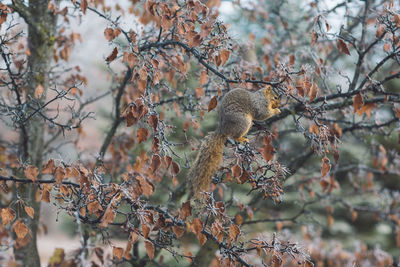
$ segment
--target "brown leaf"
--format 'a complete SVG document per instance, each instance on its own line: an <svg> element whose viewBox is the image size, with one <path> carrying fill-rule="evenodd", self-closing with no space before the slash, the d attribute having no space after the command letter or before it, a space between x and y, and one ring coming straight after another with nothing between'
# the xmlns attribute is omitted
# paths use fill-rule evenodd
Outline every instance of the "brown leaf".
<svg viewBox="0 0 400 267"><path fill-rule="evenodd" d="M172 158L169 156L165 156L164 158L166 166L167 171L168 170L172 162Z"/></svg>
<svg viewBox="0 0 400 267"><path fill-rule="evenodd" d="M330 213L328 216L328 227L332 226L334 222L334 219L332 215Z"/></svg>
<svg viewBox="0 0 400 267"><path fill-rule="evenodd" d="M208 78L207 71L205 70L203 70L200 75L200 86L201 86L208 82Z"/></svg>
<svg viewBox="0 0 400 267"><path fill-rule="evenodd" d="M237 180L239 184L243 184L248 181L249 177L250 177L248 172L245 170L243 170L243 171L239 178L237 178Z"/></svg>
<svg viewBox="0 0 400 267"><path fill-rule="evenodd" d="M205 92L203 88L201 87L197 87L195 90L196 98L198 98L198 99L202 97L203 95L204 97Z"/></svg>
<svg viewBox="0 0 400 267"><path fill-rule="evenodd" d="M150 228L147 224L148 223L142 223L141 225L142 231L144 238L148 238L149 234L151 229Z"/></svg>
<svg viewBox="0 0 400 267"><path fill-rule="evenodd" d="M153 154L152 158L151 167L153 173L158 169L161 164L161 157L157 154Z"/></svg>
<svg viewBox="0 0 400 267"><path fill-rule="evenodd" d="M289 66L293 66L295 62L296 57L294 56L296 55L292 54L289 56Z"/></svg>
<svg viewBox="0 0 400 267"><path fill-rule="evenodd" d="M231 168L232 174L232 176L235 177L240 177L242 173L242 168L237 164L236 164Z"/></svg>
<svg viewBox="0 0 400 267"><path fill-rule="evenodd" d="M40 84L38 84L36 88L34 93L34 97L37 99L41 98L43 96L44 90L43 86Z"/></svg>
<svg viewBox="0 0 400 267"><path fill-rule="evenodd" d="M119 258L117 259L122 260L123 252L123 248L121 247L113 247L113 257L115 258Z"/></svg>
<svg viewBox="0 0 400 267"><path fill-rule="evenodd" d="M172 170L174 175L177 175L179 173L180 169L180 168L179 164L174 161L172 163Z"/></svg>
<svg viewBox="0 0 400 267"><path fill-rule="evenodd" d="M155 132L157 131L158 123L158 116L153 114L154 115L150 115L148 119L148 122Z"/></svg>
<svg viewBox="0 0 400 267"><path fill-rule="evenodd" d="M192 215L192 208L190 204L190 200L189 200L186 202L182 203L182 206L180 210L180 215L182 219L182 220L186 220L187 217Z"/></svg>
<svg viewBox="0 0 400 267"><path fill-rule="evenodd" d="M154 254L155 250L154 246L152 242L146 240L145 243L145 248L148 256L151 261L154 257Z"/></svg>
<svg viewBox="0 0 400 267"><path fill-rule="evenodd" d="M150 134L148 130L145 128L140 128L137 132L137 138L139 143L146 141Z"/></svg>
<svg viewBox="0 0 400 267"><path fill-rule="evenodd" d="M314 83L313 83L310 89L310 95L309 93L310 98L309 101L312 102L316 97L318 92L318 88L316 84Z"/></svg>
<svg viewBox="0 0 400 267"><path fill-rule="evenodd" d="M106 227L111 223L112 223L115 217L115 213L114 209L110 206L108 206L102 218L101 217L101 222L99 226L102 228Z"/></svg>
<svg viewBox="0 0 400 267"><path fill-rule="evenodd" d="M65 176L65 171L63 167L56 167L54 174L54 177L57 184L63 183L62 182Z"/></svg>
<svg viewBox="0 0 400 267"><path fill-rule="evenodd" d="M139 236L135 231L131 231L131 236L130 241L131 239L132 244L135 244L139 238Z"/></svg>
<svg viewBox="0 0 400 267"><path fill-rule="evenodd" d="M343 40L339 39L337 41L337 47L339 51L345 54L350 55L349 49L348 48L346 44Z"/></svg>
<svg viewBox="0 0 400 267"><path fill-rule="evenodd" d="M192 260L193 255L190 251L186 251L188 252L185 252L186 259L190 262L188 263L192 263L193 259Z"/></svg>
<svg viewBox="0 0 400 267"><path fill-rule="evenodd" d="M172 226L172 229L177 238L179 238L183 235L185 230L184 229L183 227L177 226Z"/></svg>
<svg viewBox="0 0 400 267"><path fill-rule="evenodd" d="M205 245L203 244L207 241L207 237L202 233L198 233L200 234L196 235L199 241L200 246Z"/></svg>
<svg viewBox="0 0 400 267"><path fill-rule="evenodd" d="M222 50L221 52L220 50L220 54L221 64L222 66L225 65L225 64L229 58L230 56L230 51L228 50Z"/></svg>
<svg viewBox="0 0 400 267"><path fill-rule="evenodd" d="M355 222L357 218L358 215L356 211L355 210L351 210L352 221Z"/></svg>
<svg viewBox="0 0 400 267"><path fill-rule="evenodd" d="M385 43L383 48L385 52L388 52L390 49L390 44L389 43Z"/></svg>
<svg viewBox="0 0 400 267"><path fill-rule="evenodd" d="M201 233L203 229L203 222L198 218L194 218L194 219L191 226L192 226L192 227L191 231L195 234L197 235Z"/></svg>
<svg viewBox="0 0 400 267"><path fill-rule="evenodd" d="M26 213L33 219L34 217L34 209L32 207L26 206L25 205L25 209L24 207Z"/></svg>
<svg viewBox="0 0 400 267"><path fill-rule="evenodd" d="M239 214L238 213L235 217L236 222L239 226L240 225L243 223L243 219L241 215Z"/></svg>
<svg viewBox="0 0 400 267"><path fill-rule="evenodd" d="M266 161L267 162L268 162L273 159L274 154L275 150L271 143L267 142L263 147L261 151L261 153Z"/></svg>
<svg viewBox="0 0 400 267"><path fill-rule="evenodd" d="M325 156L322 160L321 174L323 178L328 172L329 172L331 167L329 158L328 158Z"/></svg>
<svg viewBox="0 0 400 267"><path fill-rule="evenodd" d="M318 34L314 31L316 30L312 30L311 37L311 44L310 44L312 48L314 46L318 39Z"/></svg>
<svg viewBox="0 0 400 267"><path fill-rule="evenodd" d="M210 101L208 107L208 112L209 112L214 109L217 105L217 97L215 96L213 96Z"/></svg>
<svg viewBox="0 0 400 267"><path fill-rule="evenodd" d="M85 14L88 6L88 4L87 0L81 0L80 6L82 10L83 14Z"/></svg>
<svg viewBox="0 0 400 267"><path fill-rule="evenodd" d="M109 41L111 41L116 37L114 33L114 30L111 28L106 28L104 32L104 34L105 38Z"/></svg>
<svg viewBox="0 0 400 267"><path fill-rule="evenodd" d="M90 214L94 214L95 213L98 211L99 211L103 210L102 205L101 207L100 203L96 200L91 202L87 205L87 208Z"/></svg>
<svg viewBox="0 0 400 267"><path fill-rule="evenodd" d="M118 51L117 47L115 47L112 52L106 59L106 60L108 63L112 61L117 57Z"/></svg>
<svg viewBox="0 0 400 267"><path fill-rule="evenodd" d="M240 233L240 230L238 226L232 223L230 226L229 231L228 246L230 247L232 241L236 241Z"/></svg>
<svg viewBox="0 0 400 267"><path fill-rule="evenodd" d="M400 15L398 14L394 14L394 18L393 16L394 20L395 24L396 22L396 27L399 27L400 25Z"/></svg>
<svg viewBox="0 0 400 267"><path fill-rule="evenodd" d="M46 164L42 170L42 174L52 174L54 170L54 160L52 159L50 159Z"/></svg>
<svg viewBox="0 0 400 267"><path fill-rule="evenodd" d="M15 211L10 208L4 208L0 210L2 211L1 212L2 224L4 225L8 224L14 220L15 218Z"/></svg>
<svg viewBox="0 0 400 267"><path fill-rule="evenodd" d="M24 172L26 177L34 182L35 182L39 173L39 171L35 166L29 165L25 170Z"/></svg>
<svg viewBox="0 0 400 267"><path fill-rule="evenodd" d="M375 109L376 105L375 103L369 103L364 105L356 112L356 114L361 116L362 114L366 113L367 117L369 118L371 117L371 113L374 107Z"/></svg>
<svg viewBox="0 0 400 267"><path fill-rule="evenodd" d="M364 104L361 94L358 94L353 97L353 106L354 112L357 112L363 105Z"/></svg>
<svg viewBox="0 0 400 267"><path fill-rule="evenodd" d="M27 226L18 219L13 225L12 227L14 230L18 238L21 239L25 237L28 232L28 230Z"/></svg>
<svg viewBox="0 0 400 267"><path fill-rule="evenodd" d="M124 258L128 260L132 258L131 254L132 248L133 247L131 242L128 240L125 250L124 254Z"/></svg>

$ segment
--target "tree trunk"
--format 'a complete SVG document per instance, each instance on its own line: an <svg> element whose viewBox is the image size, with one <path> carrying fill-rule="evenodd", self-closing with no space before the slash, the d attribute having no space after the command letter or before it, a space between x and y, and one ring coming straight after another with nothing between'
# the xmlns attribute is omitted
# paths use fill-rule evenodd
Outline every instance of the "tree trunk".
<svg viewBox="0 0 400 267"><path fill-rule="evenodd" d="M218 248L217 244L211 240L207 240L205 244L200 248L190 266L191 267L206 267L210 266L211 262L215 258L215 254Z"/></svg>
<svg viewBox="0 0 400 267"><path fill-rule="evenodd" d="M32 104L33 100L38 101L43 105L45 103L46 93L49 86L49 78L48 74L50 70L52 58L52 51L56 36L56 29L57 15L48 10L48 0L29 0L29 6L25 6L22 1L13 1L17 11L24 19L28 25L28 39L27 41L30 52L28 59L28 72L26 84L26 101L28 105ZM40 260L36 242L40 210L40 202L37 202L35 196L38 189L37 185L33 184L20 185L14 191L14 199L19 198L23 200L26 206L31 206L34 210L34 218L32 219L24 212L21 204L18 213L22 222L25 223L30 230L30 234L28 243L17 241L14 250L16 260L22 263L22 266L40 266ZM39 116L35 114L25 125L27 135L21 134L20 140L21 156L23 163L33 165L41 169L43 162L43 152L45 121ZM34 94L35 90L39 84L44 88L43 96L39 99L35 99ZM38 179L42 178L39 175Z"/></svg>

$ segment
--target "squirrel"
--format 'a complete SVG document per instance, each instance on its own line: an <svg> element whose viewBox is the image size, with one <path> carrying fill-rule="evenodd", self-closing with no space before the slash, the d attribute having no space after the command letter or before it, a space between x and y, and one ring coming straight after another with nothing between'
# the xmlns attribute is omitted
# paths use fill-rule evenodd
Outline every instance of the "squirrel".
<svg viewBox="0 0 400 267"><path fill-rule="evenodd" d="M218 125L215 131L210 133L204 137L195 160L188 174L189 179L188 184L189 194L189 198L194 197L198 200L202 191L206 191L210 185L213 174L217 171L223 160L223 149L228 136L239 142L249 141L245 136L251 128L253 120L258 121L263 121L275 115L280 113L280 101L278 96L274 94L270 85L266 87L254 92L239 88L228 91L218 106Z"/></svg>

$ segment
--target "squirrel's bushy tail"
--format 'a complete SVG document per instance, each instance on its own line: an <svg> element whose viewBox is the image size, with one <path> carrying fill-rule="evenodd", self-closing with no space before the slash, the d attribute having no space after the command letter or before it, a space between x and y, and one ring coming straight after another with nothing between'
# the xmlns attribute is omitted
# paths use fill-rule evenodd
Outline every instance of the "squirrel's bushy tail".
<svg viewBox="0 0 400 267"><path fill-rule="evenodd" d="M189 197L194 197L198 198L200 196L200 192L207 190L211 182L212 176L218 169L222 162L223 156L223 148L225 143L227 139L227 136L217 132L212 132L204 137L198 152L195 160L188 174L189 179L188 180Z"/></svg>

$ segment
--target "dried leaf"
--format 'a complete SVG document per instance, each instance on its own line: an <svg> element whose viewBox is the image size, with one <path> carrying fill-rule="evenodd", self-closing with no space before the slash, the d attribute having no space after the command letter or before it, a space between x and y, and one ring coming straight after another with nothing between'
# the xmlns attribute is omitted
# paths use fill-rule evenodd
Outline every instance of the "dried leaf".
<svg viewBox="0 0 400 267"><path fill-rule="evenodd" d="M196 98L198 98L198 99L202 97L203 95L204 97L205 92L203 88L201 87L197 87L195 90Z"/></svg>
<svg viewBox="0 0 400 267"><path fill-rule="evenodd" d="M50 159L46 164L42 170L42 174L53 174L54 168L54 160L52 159Z"/></svg>
<svg viewBox="0 0 400 267"><path fill-rule="evenodd" d="M137 138L139 143L146 141L150 134L148 130L145 128L140 128L137 132Z"/></svg>
<svg viewBox="0 0 400 267"><path fill-rule="evenodd" d="M177 238L180 238L184 233L184 228L179 226L172 226L172 229Z"/></svg>
<svg viewBox="0 0 400 267"><path fill-rule="evenodd" d="M312 30L311 37L311 44L310 44L312 48L314 45L315 45L318 39L318 34L314 31L316 30Z"/></svg>
<svg viewBox="0 0 400 267"><path fill-rule="evenodd" d="M13 225L12 227L14 230L18 238L21 239L25 237L28 232L28 230L27 226L18 219Z"/></svg>
<svg viewBox="0 0 400 267"><path fill-rule="evenodd" d="M242 173L242 168L237 164L236 164L231 168L232 174L232 176L235 177L240 177Z"/></svg>
<svg viewBox="0 0 400 267"><path fill-rule="evenodd" d="M14 220L15 218L15 211L10 208L4 208L0 210L2 211L1 212L2 224L4 225L8 224Z"/></svg>
<svg viewBox="0 0 400 267"><path fill-rule="evenodd" d="M390 44L389 43L385 43L383 47L383 48L385 52L389 52L390 48Z"/></svg>
<svg viewBox="0 0 400 267"><path fill-rule="evenodd" d="M353 97L353 106L354 112L357 112L363 105L364 104L361 94L358 94Z"/></svg>
<svg viewBox="0 0 400 267"><path fill-rule="evenodd" d="M109 41L111 41L116 37L114 33L114 30L111 28L106 28L104 32L104 34L105 38Z"/></svg>
<svg viewBox="0 0 400 267"><path fill-rule="evenodd" d="M369 118L371 117L371 113L374 107L375 109L376 105L375 103L369 103L364 105L356 112L356 114L361 116L362 114L366 113L367 117Z"/></svg>
<svg viewBox="0 0 400 267"><path fill-rule="evenodd" d="M158 123L158 116L153 114L154 115L150 115L148 119L148 122L155 132L157 131Z"/></svg>
<svg viewBox="0 0 400 267"><path fill-rule="evenodd" d="M158 169L161 164L161 158L158 154L154 154L152 157L151 168L153 173Z"/></svg>
<svg viewBox="0 0 400 267"><path fill-rule="evenodd" d="M222 66L225 65L225 64L229 58L230 56L230 51L228 50L222 50L221 52L220 50L220 54L221 64Z"/></svg>
<svg viewBox="0 0 400 267"><path fill-rule="evenodd" d="M24 209L27 214L33 219L34 217L34 209L31 207L27 206L26 205Z"/></svg>
<svg viewBox="0 0 400 267"><path fill-rule="evenodd" d="M119 258L117 259L122 260L123 252L123 248L119 247L113 247L113 257L115 258Z"/></svg>
<svg viewBox="0 0 400 267"><path fill-rule="evenodd" d="M177 175L179 173L180 169L180 168L179 164L174 161L172 163L172 170L174 175Z"/></svg>
<svg viewBox="0 0 400 267"><path fill-rule="evenodd" d="M63 167L56 167L54 174L54 177L57 184L63 183L62 182L65 176L65 171Z"/></svg>
<svg viewBox="0 0 400 267"><path fill-rule="evenodd" d="M80 6L83 13L84 14L85 14L88 6L88 4L87 0L81 0Z"/></svg>
<svg viewBox="0 0 400 267"><path fill-rule="evenodd" d="M396 27L399 27L400 25L400 15L398 14L394 14L394 18L393 16L394 20L394 22L396 25Z"/></svg>
<svg viewBox="0 0 400 267"><path fill-rule="evenodd" d="M110 206L108 206L102 218L101 217L101 222L99 226L102 228L106 227L111 223L112 223L115 217L115 213L114 209Z"/></svg>
<svg viewBox="0 0 400 267"><path fill-rule="evenodd" d="M293 66L295 62L296 57L294 56L296 55L292 54L289 56L289 66Z"/></svg>
<svg viewBox="0 0 400 267"><path fill-rule="evenodd" d="M190 200L189 200L186 202L182 203L182 206L180 210L180 215L182 219L182 220L186 220L187 217L192 215L192 208L190 204Z"/></svg>
<svg viewBox="0 0 400 267"><path fill-rule="evenodd" d="M150 233L151 228L146 224L148 223L142 223L141 225L142 231L144 238L148 238L148 237Z"/></svg>
<svg viewBox="0 0 400 267"><path fill-rule="evenodd" d="M197 235L201 233L203 229L203 222L198 218L194 218L194 219L191 226L192 226L192 229L191 229L193 233Z"/></svg>
<svg viewBox="0 0 400 267"><path fill-rule="evenodd" d="M231 241L236 241L240 233L240 230L238 226L232 223L229 228L228 243L229 248L231 246Z"/></svg>
<svg viewBox="0 0 400 267"><path fill-rule="evenodd" d="M154 246L152 242L146 240L145 243L145 248L148 256L151 261L154 257L154 254L155 250Z"/></svg>
<svg viewBox="0 0 400 267"><path fill-rule="evenodd" d="M208 82L208 75L206 70L203 70L200 75L200 86L201 86Z"/></svg>
<svg viewBox="0 0 400 267"><path fill-rule="evenodd" d="M330 213L328 216L328 227L332 226L334 222L334 219L332 215Z"/></svg>
<svg viewBox="0 0 400 267"><path fill-rule="evenodd" d="M312 102L316 97L318 92L318 88L316 84L314 83L313 83L310 89L310 95L309 93L310 98L309 101Z"/></svg>
<svg viewBox="0 0 400 267"><path fill-rule="evenodd" d="M239 214L238 213L235 217L236 222L239 226L240 225L243 223L243 219L241 215Z"/></svg>
<svg viewBox="0 0 400 267"><path fill-rule="evenodd" d="M43 86L40 84L38 84L36 88L34 93L34 97L37 99L41 98L43 96L44 90Z"/></svg>
<svg viewBox="0 0 400 267"><path fill-rule="evenodd" d="M208 107L208 112L209 112L214 109L217 105L217 97L215 96L213 96L210 101Z"/></svg>
<svg viewBox="0 0 400 267"><path fill-rule="evenodd" d="M25 170L24 172L26 177L34 182L37 180L37 177L39 173L39 171L36 166L29 165Z"/></svg>
<svg viewBox="0 0 400 267"><path fill-rule="evenodd" d="M323 178L328 172L329 172L331 167L329 158L328 158L325 156L322 160L321 174Z"/></svg>
<svg viewBox="0 0 400 267"><path fill-rule="evenodd" d="M108 63L113 61L117 57L118 51L117 47L115 47L112 52L106 59L106 60Z"/></svg>
<svg viewBox="0 0 400 267"><path fill-rule="evenodd" d="M339 39L337 41L337 47L339 51L345 54L350 55L349 49L348 48L346 44L343 40Z"/></svg>

